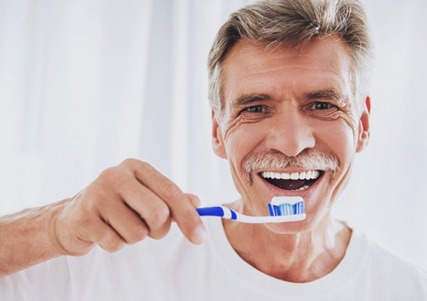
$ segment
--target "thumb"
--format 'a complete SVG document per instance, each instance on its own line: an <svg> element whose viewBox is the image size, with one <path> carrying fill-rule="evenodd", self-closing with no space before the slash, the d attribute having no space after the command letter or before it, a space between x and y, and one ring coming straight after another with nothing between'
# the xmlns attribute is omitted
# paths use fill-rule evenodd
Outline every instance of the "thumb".
<svg viewBox="0 0 427 301"><path fill-rule="evenodd" d="M190 202L195 208L200 207L201 203L199 198L196 195L188 193L185 193L186 196Z"/></svg>
<svg viewBox="0 0 427 301"><path fill-rule="evenodd" d="M192 204L194 208L197 208L201 206L201 204L200 200L196 195L188 193L184 193L187 198L191 204ZM174 218L172 216L172 221L175 222Z"/></svg>

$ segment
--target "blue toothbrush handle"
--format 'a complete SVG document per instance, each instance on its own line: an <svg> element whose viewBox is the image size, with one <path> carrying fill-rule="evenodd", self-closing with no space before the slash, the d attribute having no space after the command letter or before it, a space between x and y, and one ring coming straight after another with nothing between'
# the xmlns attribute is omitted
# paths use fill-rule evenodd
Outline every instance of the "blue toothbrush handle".
<svg viewBox="0 0 427 301"><path fill-rule="evenodd" d="M224 209L218 206L213 206L215 207L206 207L196 208L197 211L200 216L214 216L223 217L224 215Z"/></svg>
<svg viewBox="0 0 427 301"><path fill-rule="evenodd" d="M236 220L237 216L236 212L228 208L221 206L215 206L211 207L204 207L196 208L197 211L200 216L215 216L230 219Z"/></svg>

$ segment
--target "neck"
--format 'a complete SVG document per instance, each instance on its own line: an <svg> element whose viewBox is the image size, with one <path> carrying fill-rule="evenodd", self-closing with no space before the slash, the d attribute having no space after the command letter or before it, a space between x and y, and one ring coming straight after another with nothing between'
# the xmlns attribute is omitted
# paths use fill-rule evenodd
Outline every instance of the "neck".
<svg viewBox="0 0 427 301"><path fill-rule="evenodd" d="M309 282L320 278L328 274L334 270L344 256L351 236L351 231L349 227L338 221L332 220L330 216L326 216L324 220L312 229L306 232L287 234L278 234L273 232L264 225L258 225L238 223L231 221L224 220L224 228L229 241L232 246L240 257L257 269L273 277L287 281L300 283L305 282Z"/></svg>

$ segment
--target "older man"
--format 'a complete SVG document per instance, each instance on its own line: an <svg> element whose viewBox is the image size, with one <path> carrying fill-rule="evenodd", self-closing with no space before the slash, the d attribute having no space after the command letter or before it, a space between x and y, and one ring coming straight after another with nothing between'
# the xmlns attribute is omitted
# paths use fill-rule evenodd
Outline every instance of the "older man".
<svg viewBox="0 0 427 301"><path fill-rule="evenodd" d="M267 204L274 196L299 196L305 200L306 220L288 223L247 224L215 219L201 220L194 208L199 204L196 196L186 194L147 163L131 159L104 172L90 185L74 197L52 205L4 217L1 226L1 271L5 276L0 282L0 296L2 300L206 300L212 299L245 300L427 300L427 278L426 274L383 249L343 222L335 220L330 215L331 209L349 179L355 154L365 148L369 138L370 99L368 89L372 52L364 10L357 0L320 1L283 0L260 2L235 12L219 31L209 56L210 96L212 107L212 133L214 152L229 162L235 185L241 196L239 200L226 206L248 215L267 215ZM148 237L161 240L148 240L111 255L96 246L115 252L125 244L133 244ZM173 220L178 226L169 231ZM59 255L86 255L64 257Z"/></svg>

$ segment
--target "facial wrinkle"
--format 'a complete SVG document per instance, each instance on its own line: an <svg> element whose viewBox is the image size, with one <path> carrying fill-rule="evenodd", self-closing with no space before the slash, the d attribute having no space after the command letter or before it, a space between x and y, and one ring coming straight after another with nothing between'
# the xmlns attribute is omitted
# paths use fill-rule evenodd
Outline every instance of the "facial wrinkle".
<svg viewBox="0 0 427 301"><path fill-rule="evenodd" d="M229 121L228 119L225 125L225 129L223 133L224 142L226 142L231 134L238 129L238 127L242 122L243 117L240 115L234 118L230 118Z"/></svg>

